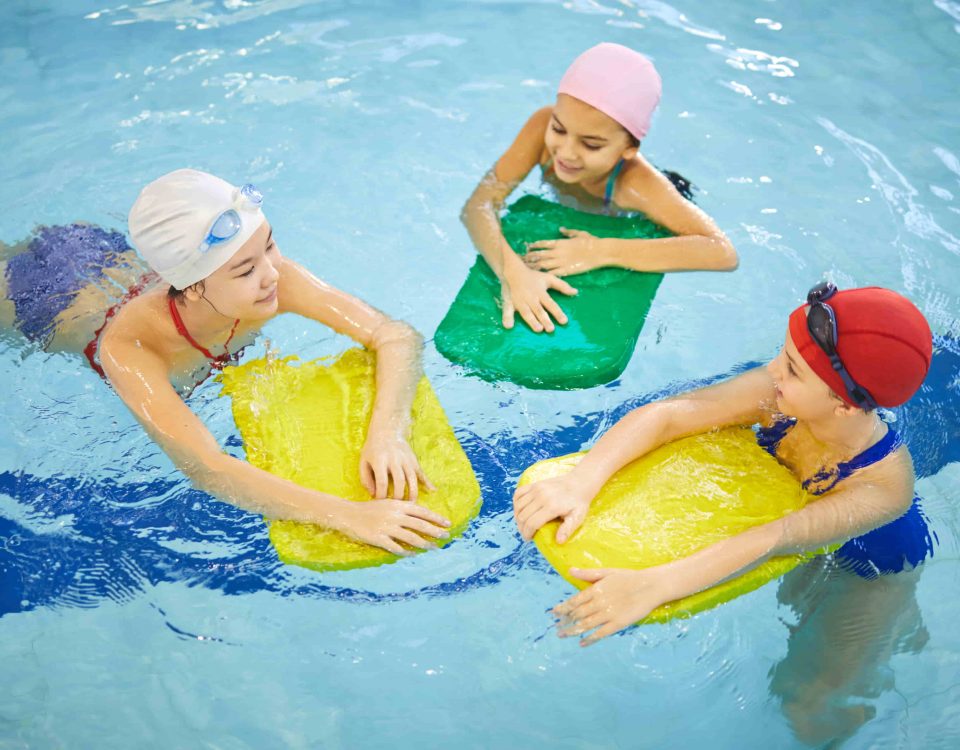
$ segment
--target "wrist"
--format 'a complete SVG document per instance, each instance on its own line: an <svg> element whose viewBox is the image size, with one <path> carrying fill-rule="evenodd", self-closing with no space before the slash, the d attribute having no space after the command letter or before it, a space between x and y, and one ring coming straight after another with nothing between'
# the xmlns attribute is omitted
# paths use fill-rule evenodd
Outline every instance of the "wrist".
<svg viewBox="0 0 960 750"><path fill-rule="evenodd" d="M501 254L502 261L501 272L502 279L506 280L510 276L516 276L517 274L527 270L527 267L520 256L505 242Z"/></svg>
<svg viewBox="0 0 960 750"><path fill-rule="evenodd" d="M406 439L409 433L411 421L409 417L395 412L379 414L375 411L371 418L367 432L367 441L377 438L386 439Z"/></svg>
<svg viewBox="0 0 960 750"><path fill-rule="evenodd" d="M595 259L597 267L606 266L617 265L616 258L617 238L608 238L592 237L590 256Z"/></svg>
<svg viewBox="0 0 960 750"><path fill-rule="evenodd" d="M323 510L317 515L321 517L313 522L328 529L342 533L348 533L353 528L353 518L356 504L346 499L328 496L329 502L324 504Z"/></svg>
<svg viewBox="0 0 960 750"><path fill-rule="evenodd" d="M580 472L575 469L566 475L566 482L571 491L571 495L583 503L587 509L602 487L602 482L598 484L594 478L584 473Z"/></svg>

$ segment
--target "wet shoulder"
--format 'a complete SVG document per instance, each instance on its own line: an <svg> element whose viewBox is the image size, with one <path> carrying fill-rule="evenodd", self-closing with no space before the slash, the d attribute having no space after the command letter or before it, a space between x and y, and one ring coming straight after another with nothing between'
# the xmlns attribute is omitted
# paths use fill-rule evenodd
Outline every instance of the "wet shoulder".
<svg viewBox="0 0 960 750"><path fill-rule="evenodd" d="M101 353L111 349L131 347L155 351L161 354L170 350L175 341L176 332L167 312L167 294L165 285L156 285L123 304L109 322L101 335L100 346Z"/></svg>

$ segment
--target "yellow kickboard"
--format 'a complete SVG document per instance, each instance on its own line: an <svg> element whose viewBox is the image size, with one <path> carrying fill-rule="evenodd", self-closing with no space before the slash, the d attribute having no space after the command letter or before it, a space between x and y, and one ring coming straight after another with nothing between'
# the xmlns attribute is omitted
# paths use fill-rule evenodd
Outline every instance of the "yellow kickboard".
<svg viewBox="0 0 960 750"><path fill-rule="evenodd" d="M581 590L589 584L569 575L569 568L646 568L679 559L713 543L802 508L810 499L792 473L758 445L750 428L732 428L681 439L653 451L618 471L597 495L581 528L562 546L554 539L559 523L554 520L537 531L534 541L545 558L565 579ZM805 553L774 558L734 579L656 609L642 623L664 622L673 618L686 618L753 590L818 554ZM520 486L569 473L585 454L579 453L541 461L528 468L519 481Z"/></svg>
<svg viewBox="0 0 960 750"><path fill-rule="evenodd" d="M234 418L243 438L249 463L303 486L355 501L371 499L359 480L360 455L371 416L375 392L375 354L362 349L350 349L331 362L322 360L300 363L293 357L270 361L262 359L225 369L221 376L224 394L231 396ZM451 520L450 539L460 534L480 510L480 488L470 464L451 427L429 382L424 377L419 383L413 406L412 447L425 473L438 488L432 493L421 487L419 503ZM353 540L336 531L294 521L274 520L269 523L269 537L283 562L323 571L375 566L396 561L398 557L382 549ZM441 546L449 540L436 540Z"/></svg>

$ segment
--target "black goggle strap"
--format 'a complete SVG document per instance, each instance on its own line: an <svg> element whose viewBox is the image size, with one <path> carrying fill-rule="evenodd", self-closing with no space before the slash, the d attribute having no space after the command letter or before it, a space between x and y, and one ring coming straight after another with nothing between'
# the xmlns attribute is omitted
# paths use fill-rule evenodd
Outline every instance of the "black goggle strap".
<svg viewBox="0 0 960 750"><path fill-rule="evenodd" d="M837 332L837 325L835 315L831 307L823 302L824 296L810 303L811 308L807 317L808 330L814 341L828 357L832 367L836 371L844 385L848 395L859 408L874 409L878 406L867 390L856 383L844 366L836 350ZM825 330L823 326L825 321L830 327ZM814 296L815 289L810 292L809 298ZM820 318L821 313L825 319ZM832 296L832 292L826 296Z"/></svg>

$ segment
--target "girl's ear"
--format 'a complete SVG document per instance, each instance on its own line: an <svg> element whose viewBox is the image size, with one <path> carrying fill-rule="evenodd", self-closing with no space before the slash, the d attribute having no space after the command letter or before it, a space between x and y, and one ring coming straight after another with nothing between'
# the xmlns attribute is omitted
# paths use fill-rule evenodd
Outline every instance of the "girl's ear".
<svg viewBox="0 0 960 750"><path fill-rule="evenodd" d="M204 290L202 282L199 282L189 287L184 290L184 296L192 302L197 302L202 298L203 290Z"/></svg>
<svg viewBox="0 0 960 750"><path fill-rule="evenodd" d="M849 404L835 394L831 394L837 399L838 403L835 407L834 412L836 416L850 417L858 414L862 412L861 408Z"/></svg>
<svg viewBox="0 0 960 750"><path fill-rule="evenodd" d="M630 161L634 159L637 155L639 151L639 145L635 146L631 145L622 152L621 158L625 161Z"/></svg>

